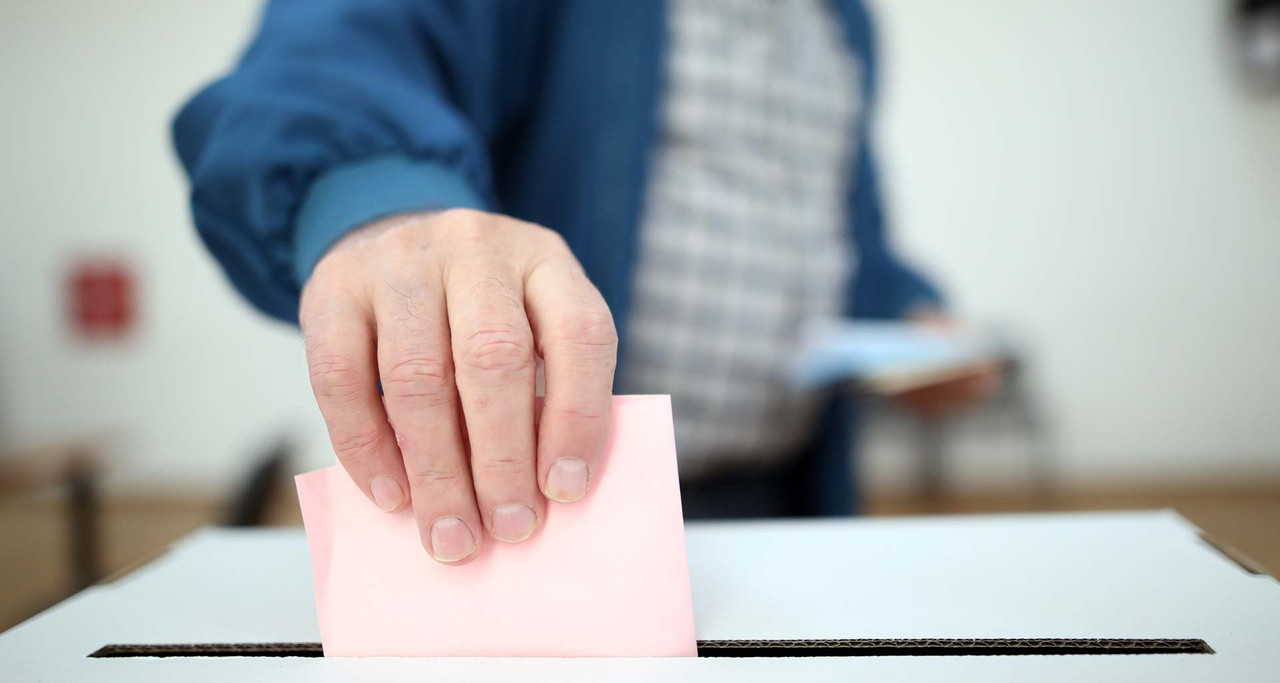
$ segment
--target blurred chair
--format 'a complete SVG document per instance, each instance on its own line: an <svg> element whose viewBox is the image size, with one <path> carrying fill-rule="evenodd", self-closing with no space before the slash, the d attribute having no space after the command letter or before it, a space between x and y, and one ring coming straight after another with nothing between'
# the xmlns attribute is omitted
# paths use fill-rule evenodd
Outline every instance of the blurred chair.
<svg viewBox="0 0 1280 683"><path fill-rule="evenodd" d="M66 496L66 522L68 530L70 566L70 592L74 592L93 584L101 576L99 516L99 481L105 460L93 444L98 439L53 443L9 453L0 459L0 500L62 488Z"/></svg>
<svg viewBox="0 0 1280 683"><path fill-rule="evenodd" d="M281 489L282 478L294 451L294 446L288 438L281 438L261 456L257 458L254 467L237 488L228 506L222 526L233 527L248 527L265 525L267 513L274 498Z"/></svg>
<svg viewBox="0 0 1280 683"><path fill-rule="evenodd" d="M995 360L1002 367L1004 378L1000 391L989 400L978 406L958 413L930 416L909 415L894 401L880 394L854 388L855 393L871 414L888 412L905 416L913 425L914 448L918 461L917 494L927 503L936 503L945 497L949 490L947 459L952 449L951 439L956 422L981 420L985 429L1011 428L1020 432L1025 438L1032 494L1037 505L1043 508L1050 507L1056 490L1055 449L1050 425L1038 395L1032 384L1025 355L1007 346Z"/></svg>
<svg viewBox="0 0 1280 683"><path fill-rule="evenodd" d="M100 492L100 482L105 469L106 459L99 445L106 439L98 438L58 442L4 454L0 459L0 500L60 490L65 496L70 565L68 595L98 582L103 576L101 521L103 516ZM223 517L222 525L239 527L262 525L274 496L280 491L282 478L294 451L291 441L281 438L255 460L252 469L234 489Z"/></svg>

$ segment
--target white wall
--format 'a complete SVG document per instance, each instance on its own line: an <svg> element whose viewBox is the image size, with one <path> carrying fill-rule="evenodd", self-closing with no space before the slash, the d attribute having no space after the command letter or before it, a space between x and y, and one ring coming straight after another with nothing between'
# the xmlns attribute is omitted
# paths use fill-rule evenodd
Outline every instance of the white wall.
<svg viewBox="0 0 1280 683"><path fill-rule="evenodd" d="M186 185L169 144L168 122L182 99L229 64L247 38L259 8L254 0L212 2L25 0L0 4L0 155L0 392L0 411L9 444L30 444L51 438L119 431L108 450L121 460L112 478L119 487L145 488L160 484L220 490L241 473L254 449L283 429L295 429L307 437L313 462L327 459L307 385L301 340L293 329L265 320L236 298L192 230L185 203ZM125 254L133 260L142 278L141 330L130 344L84 345L66 334L60 280L72 256L85 253Z"/></svg>
<svg viewBox="0 0 1280 683"><path fill-rule="evenodd" d="M1078 479L1274 475L1280 439L1271 388L1280 385L1280 324L1274 319L1280 279L1271 263L1280 253L1280 101L1253 101L1239 91L1223 61L1219 2L1147 0L1068 2L894 0L877 2L885 55L882 149L900 244L948 283L960 310L977 318L1014 321L1038 347L1044 383L1057 410L1067 473ZM261 318L235 297L189 227L183 180L168 145L167 121L185 95L227 66L249 34L259 3L248 0L196 3L132 0L101 3L21 0L0 3L0 397L0 433L10 445L119 427L123 436L111 450L124 458L114 480L120 488L222 489L244 466L253 448L285 428L303 436L308 467L331 459L307 387L301 343L294 331ZM101 347L79 344L64 334L59 277L73 254L128 253L143 274L143 328L132 344ZM959 459L965 481L1000 481L1021 463L972 438ZM892 486L906 475L900 448L876 447L868 467L873 481Z"/></svg>
<svg viewBox="0 0 1280 683"><path fill-rule="evenodd" d="M1249 478L1259 472L1280 473L1280 425L1275 398L1280 376L1280 97L1250 98L1234 77L1226 42L1225 3L1214 0L965 0L880 0L874 6L882 30L885 88L880 131L899 243L947 282L960 310L978 319L1012 321L1038 345L1042 376L1056 414L1068 473L1079 480ZM980 443L964 450L969 473L997 479L1006 461L989 462Z"/></svg>

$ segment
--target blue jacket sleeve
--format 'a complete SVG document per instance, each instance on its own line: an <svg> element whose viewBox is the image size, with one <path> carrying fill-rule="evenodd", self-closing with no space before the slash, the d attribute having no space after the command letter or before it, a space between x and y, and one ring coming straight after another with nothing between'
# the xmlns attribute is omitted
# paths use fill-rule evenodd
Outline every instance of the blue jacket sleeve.
<svg viewBox="0 0 1280 683"><path fill-rule="evenodd" d="M858 47L863 67L864 112L860 126L849 211L849 218L858 255L857 268L849 292L850 311L853 316L888 319L901 318L920 308L943 306L943 299L939 290L924 277L899 259L889 244L874 156L870 146L870 120L876 85L874 36L869 18L859 2L851 17L851 44Z"/></svg>
<svg viewBox="0 0 1280 683"><path fill-rule="evenodd" d="M177 153L191 180L191 206L197 230L237 288L264 313L296 322L299 291L317 261L334 241L351 229L373 219L406 211L457 207L490 208L493 204L487 146L514 117L526 96L528 64L535 44L539 3L460 0L270 0L257 35L233 72L199 92L178 114L172 128Z"/></svg>
<svg viewBox="0 0 1280 683"><path fill-rule="evenodd" d="M852 316L896 320L924 308L943 308L943 299L939 291L926 278L904 263L895 255L888 243L873 160L864 140L857 164L857 177L852 202L852 217L858 260L850 298Z"/></svg>

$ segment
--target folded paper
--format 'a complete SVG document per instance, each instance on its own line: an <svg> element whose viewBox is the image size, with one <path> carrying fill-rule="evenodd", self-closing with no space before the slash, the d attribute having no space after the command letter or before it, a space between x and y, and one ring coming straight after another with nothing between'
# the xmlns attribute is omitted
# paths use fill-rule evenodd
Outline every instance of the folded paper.
<svg viewBox="0 0 1280 683"><path fill-rule="evenodd" d="M549 502L541 528L523 544L505 544L487 537L476 557L462 567L437 564L423 548L412 512L387 514L374 507L338 465L298 476L296 482L312 558L320 630L326 656L577 656L606 657L695 656L696 642L677 475L670 403L667 396L614 397L611 440L600 472L592 475L592 489L585 499L568 505Z"/></svg>

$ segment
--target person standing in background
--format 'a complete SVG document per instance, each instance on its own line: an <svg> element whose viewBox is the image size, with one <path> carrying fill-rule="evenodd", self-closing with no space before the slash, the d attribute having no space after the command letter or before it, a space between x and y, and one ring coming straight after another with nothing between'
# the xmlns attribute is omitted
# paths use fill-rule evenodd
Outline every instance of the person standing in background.
<svg viewBox="0 0 1280 683"><path fill-rule="evenodd" d="M855 505L849 452L855 421L840 400L790 390L782 376L805 320L836 315L945 321L939 291L894 256L887 241L868 131L876 84L872 29L864 7L854 0L677 0L615 3L586 0L271 0L252 44L234 71L193 97L174 121L174 143L191 180L194 223L236 287L263 312L303 326L313 387L339 460L374 504L392 513L412 505L427 551L443 563L465 562L487 537L517 543L535 533L548 503L580 500L601 471L616 366L618 392L672 394L686 516L728 517L851 513ZM973 400L990 387L990 377L977 375L911 396L915 405L936 407ZM546 406L534 425L535 363L545 360Z"/></svg>

